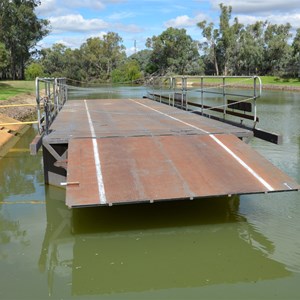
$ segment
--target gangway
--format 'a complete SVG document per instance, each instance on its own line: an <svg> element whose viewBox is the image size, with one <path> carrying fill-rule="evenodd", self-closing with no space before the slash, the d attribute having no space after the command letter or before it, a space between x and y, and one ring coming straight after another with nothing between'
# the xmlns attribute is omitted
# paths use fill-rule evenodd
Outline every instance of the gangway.
<svg viewBox="0 0 300 300"><path fill-rule="evenodd" d="M42 141L45 182L48 184L66 187L66 203L70 208L135 203L151 203L159 201L182 200L190 201L197 198L299 190L300 186L296 182L273 165L244 142L253 136L253 131L243 127L237 126L193 113L186 109L182 109L149 99L128 99L99 99L66 101L48 129L43 136ZM37 150L37 144L33 143L32 148Z"/></svg>

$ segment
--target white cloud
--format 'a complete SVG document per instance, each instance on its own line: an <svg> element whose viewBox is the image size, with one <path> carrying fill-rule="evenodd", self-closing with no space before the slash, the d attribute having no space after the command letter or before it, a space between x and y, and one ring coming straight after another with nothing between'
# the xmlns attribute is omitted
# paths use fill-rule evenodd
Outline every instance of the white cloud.
<svg viewBox="0 0 300 300"><path fill-rule="evenodd" d="M115 13L109 16L108 18L112 20L118 20L122 19L131 18L135 16L135 14L131 12L118 12L116 13Z"/></svg>
<svg viewBox="0 0 300 300"><path fill-rule="evenodd" d="M129 33L139 33L143 31L143 29L142 29L136 25L132 24L127 25L125 24L120 23L116 23L114 24L110 24L110 27L114 30L116 30Z"/></svg>
<svg viewBox="0 0 300 300"><path fill-rule="evenodd" d="M49 18L53 33L63 32L64 31L79 32L96 31L106 29L109 27L109 24L101 19L84 19L82 15L78 14L70 14L70 15L55 17L51 17Z"/></svg>
<svg viewBox="0 0 300 300"><path fill-rule="evenodd" d="M128 57L137 52L141 50L139 48L131 47L126 49L126 54Z"/></svg>
<svg viewBox="0 0 300 300"><path fill-rule="evenodd" d="M246 1L242 0L210 0L212 7L220 12L219 3L223 2L222 3L227 6L232 6L232 17L238 17L240 23L245 25L254 23L257 21L265 21L267 20L273 24L283 24L290 23L294 29L299 28L300 26L300 9L299 0L263 0L265 1L257 0Z"/></svg>
<svg viewBox="0 0 300 300"><path fill-rule="evenodd" d="M196 26L197 23L203 20L208 20L209 18L209 17L203 14L198 14L198 15L192 18L186 15L179 16L164 23L164 26L168 28L169 27L180 28L184 28L194 26Z"/></svg>
<svg viewBox="0 0 300 300"><path fill-rule="evenodd" d="M288 11L297 10L299 11L300 7L299 4L299 0L284 0L286 1L278 0L263 0L265 1L257 0L246 1L242 0L210 0L210 1L214 9L219 9L219 4L222 3L227 6L232 6L234 14L240 14L238 13L246 14L253 14L251 13L260 14L264 14L277 11L275 12L283 13Z"/></svg>
<svg viewBox="0 0 300 300"><path fill-rule="evenodd" d="M108 1L96 0L65 0L61 2L65 5L69 7L75 7L90 8L98 10L101 10L105 8L105 2L107 2Z"/></svg>
<svg viewBox="0 0 300 300"><path fill-rule="evenodd" d="M238 18L239 22L245 25L249 24L253 24L257 21L268 21L273 24L283 24L290 23L294 29L300 28L300 14L286 14L278 16L278 15L271 14L267 16L254 16L242 15L238 16Z"/></svg>
<svg viewBox="0 0 300 300"><path fill-rule="evenodd" d="M60 15L64 13L72 11L74 12L74 9L80 8L84 8L94 10L101 10L105 9L108 4L118 4L124 2L124 0L66 0L62 1L54 0L42 0L41 5L36 8L36 11L38 15L49 16L49 15L54 16Z"/></svg>
<svg viewBox="0 0 300 300"><path fill-rule="evenodd" d="M56 0L43 0L42 2L41 0L41 5L36 8L37 15L39 16L41 15L45 16L50 15L57 15L61 11L61 7L56 5Z"/></svg>

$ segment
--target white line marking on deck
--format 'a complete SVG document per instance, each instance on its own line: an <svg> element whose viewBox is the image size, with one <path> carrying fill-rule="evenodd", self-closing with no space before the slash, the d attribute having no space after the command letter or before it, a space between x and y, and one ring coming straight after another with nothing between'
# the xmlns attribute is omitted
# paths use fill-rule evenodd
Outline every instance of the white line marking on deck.
<svg viewBox="0 0 300 300"><path fill-rule="evenodd" d="M251 174L263 185L270 191L274 191L274 188L268 183L259 175L248 165L239 157L230 149L215 136L212 134L208 135L217 143L227 152L240 164Z"/></svg>
<svg viewBox="0 0 300 300"><path fill-rule="evenodd" d="M219 145L229 154L241 165L253 176L266 188L270 191L274 191L274 188L268 183L259 175L248 165L230 149L213 134L207 131L196 126L176 118L169 115L153 108L147 105L141 103L132 99L128 99L138 104L156 112L172 119L188 126L197 130L204 132L204 133L209 134L210 139L211 138Z"/></svg>
<svg viewBox="0 0 300 300"><path fill-rule="evenodd" d="M90 114L87 104L86 100L84 100L85 104L85 106L88 118L89 125L92 137L93 146L94 158L95 162L97 179L99 195L100 200L100 204L105 204L107 203L104 185L102 173L101 168L101 164L98 147L98 143L96 137L95 131Z"/></svg>

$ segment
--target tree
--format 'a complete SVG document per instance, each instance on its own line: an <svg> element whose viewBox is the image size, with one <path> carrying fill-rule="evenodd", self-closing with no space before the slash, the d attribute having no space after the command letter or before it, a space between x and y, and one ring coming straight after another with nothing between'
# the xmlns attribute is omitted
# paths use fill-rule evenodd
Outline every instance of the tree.
<svg viewBox="0 0 300 300"><path fill-rule="evenodd" d="M1 0L0 5L0 22L1 26L0 35L0 41L5 44L5 46L10 56L10 75L12 79L24 79L24 74L25 66L31 55L31 52L39 40L40 41L49 32L48 27L49 22L46 20L38 19L34 11L37 6L40 5L40 1L34 0Z"/></svg>
<svg viewBox="0 0 300 300"><path fill-rule="evenodd" d="M41 56L40 61L45 71L46 76L55 77L63 77L67 61L65 53L66 53L67 49L67 47L63 44L59 43L52 45L52 48L46 48L42 49L40 54Z"/></svg>
<svg viewBox="0 0 300 300"><path fill-rule="evenodd" d="M152 49L150 60L150 64L152 64L154 70L162 74L165 74L169 72L183 75L190 74L200 74L201 70L201 61L200 56L198 50L198 46L197 42L193 41L191 37L187 35L185 29L177 29L170 27L161 34L162 35L152 37L147 39L146 46Z"/></svg>
<svg viewBox="0 0 300 300"><path fill-rule="evenodd" d="M289 38L290 40L291 35L290 33L291 25L288 23L284 25L280 25L267 23L267 26L264 35L264 41L265 45L264 52L264 74L280 75L280 73L285 67L287 65L291 55L291 47L288 43Z"/></svg>
<svg viewBox="0 0 300 300"><path fill-rule="evenodd" d="M202 21L197 24L197 25L201 30L202 28L202 34L206 39L206 41L199 45L202 48L206 55L207 61L213 64L215 70L215 74L219 77L219 70L217 54L217 43L219 35L219 31L218 29L214 29L214 23L210 22L207 26L207 21Z"/></svg>
<svg viewBox="0 0 300 300"><path fill-rule="evenodd" d="M197 24L200 29L202 29L202 35L206 38L205 42L201 43L201 46L209 60L211 62L214 64L216 76L220 74L220 70L222 74L227 75L230 71L232 74L236 61L232 58L236 57L238 50L238 45L239 35L243 25L239 23L236 17L232 26L230 22L232 10L232 6L226 6L220 3L220 8L221 10L219 28L215 29L214 23L209 23L208 26L206 21L202 21Z"/></svg>
<svg viewBox="0 0 300 300"><path fill-rule="evenodd" d="M300 77L300 28L298 28L295 36L292 43L292 57L290 63L291 66L293 66L292 68L293 72L292 73L294 77L298 76L299 79Z"/></svg>
<svg viewBox="0 0 300 300"><path fill-rule="evenodd" d="M6 46L2 43L0 43L0 78L6 78L7 69L9 65L9 54L5 47Z"/></svg>
<svg viewBox="0 0 300 300"><path fill-rule="evenodd" d="M125 48L122 44L122 38L118 34L113 32L110 32L104 35L102 39L98 37L94 38L89 38L80 48L82 55L83 61L82 61L85 72L88 75L89 79L94 79L101 78L102 80L106 80L110 79L112 70L114 69L124 61L126 57Z"/></svg>
<svg viewBox="0 0 300 300"><path fill-rule="evenodd" d="M26 67L25 72L25 79L28 80L33 80L37 77L43 77L44 75L44 70L43 66L40 63L34 62L30 64L30 65Z"/></svg>
<svg viewBox="0 0 300 300"><path fill-rule="evenodd" d="M150 60L152 52L152 51L148 49L144 49L144 50L139 51L136 53L131 55L129 58L138 62L140 69L144 74L151 74L152 72L151 68L150 67Z"/></svg>
<svg viewBox="0 0 300 300"><path fill-rule="evenodd" d="M142 75L139 65L137 61L132 59L128 59L124 64L117 68L112 71L112 82L117 83L133 83L141 79Z"/></svg>
<svg viewBox="0 0 300 300"><path fill-rule="evenodd" d="M264 51L264 29L267 23L259 21L254 24L249 25L245 28L241 30L240 36L238 44L238 53L234 58L236 62L235 75L253 75L257 73L262 70Z"/></svg>

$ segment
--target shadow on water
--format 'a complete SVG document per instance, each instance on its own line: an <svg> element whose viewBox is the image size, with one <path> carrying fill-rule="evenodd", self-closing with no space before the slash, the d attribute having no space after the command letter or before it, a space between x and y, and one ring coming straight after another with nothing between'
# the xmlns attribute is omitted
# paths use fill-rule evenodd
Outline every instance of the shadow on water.
<svg viewBox="0 0 300 300"><path fill-rule="evenodd" d="M110 232L123 231L128 231L174 227L190 226L194 226L206 224L213 224L233 222L239 221L244 218L237 214L239 203L239 197L234 197L230 198L220 198L190 201L166 202L162 202L154 204L142 204L107 207L102 207L79 209L73 209L72 222L74 233Z"/></svg>
<svg viewBox="0 0 300 300"><path fill-rule="evenodd" d="M221 284L243 282L255 282L259 280L284 277L290 274L283 265L266 257L274 250L273 244L250 225L245 217L239 215L239 197L219 198L194 201L92 208L72 210L67 209L64 203L64 190L46 187L47 227L39 261L40 270L48 272L49 294L55 294L55 284L64 273L71 272L71 295L107 295L132 292L144 292Z"/></svg>

